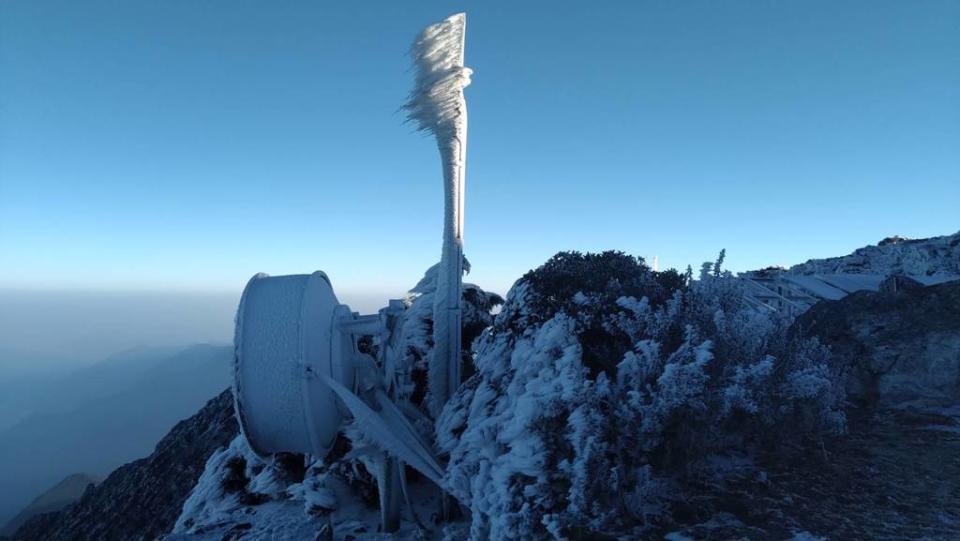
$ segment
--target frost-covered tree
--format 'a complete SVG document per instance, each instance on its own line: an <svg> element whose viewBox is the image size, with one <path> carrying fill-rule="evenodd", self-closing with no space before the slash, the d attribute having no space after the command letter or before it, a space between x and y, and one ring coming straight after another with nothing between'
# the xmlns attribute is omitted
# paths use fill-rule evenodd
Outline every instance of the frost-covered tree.
<svg viewBox="0 0 960 541"><path fill-rule="evenodd" d="M826 349L813 342L787 338L787 321L775 313L761 313L745 305L740 282L721 270L722 260L706 264L700 280L688 283L678 272L656 273L638 259L616 252L590 254L562 253L516 282L493 326L474 343L477 373L460 388L437 420L437 444L448 457L447 487L471 509L473 538L516 539L544 536L568 538L641 527L661 509L663 487L703 468L710 456L734 449L776 445L790 438L817 438L844 430L840 379L828 369Z"/></svg>
<svg viewBox="0 0 960 541"><path fill-rule="evenodd" d="M714 264L713 269L713 274L716 278L716 276L720 276L722 269L723 264L726 254L725 249L721 249L717 259Z"/></svg>
<svg viewBox="0 0 960 541"><path fill-rule="evenodd" d="M423 278L403 298L406 309L398 330L398 341L400 345L398 369L402 374L397 379L404 387L399 395L427 413L428 390L427 373L434 342L433 335L433 317L439 265L434 265L427 270ZM503 298L494 293L485 291L473 284L465 283L462 288L462 314L461 343L464 348L461 372L465 378L474 373L473 362L468 349L479 334L493 323L492 309L504 303ZM465 260L465 268L469 269L469 263Z"/></svg>

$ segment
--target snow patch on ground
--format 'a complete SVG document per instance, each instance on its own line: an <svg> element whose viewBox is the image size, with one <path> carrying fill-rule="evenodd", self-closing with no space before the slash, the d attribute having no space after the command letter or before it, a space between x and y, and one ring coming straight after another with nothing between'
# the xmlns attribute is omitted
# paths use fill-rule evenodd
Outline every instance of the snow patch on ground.
<svg viewBox="0 0 960 541"><path fill-rule="evenodd" d="M246 539L322 539L331 540L434 539L463 539L459 536L468 526L459 522L435 526L430 520L437 516L441 507L438 489L427 481L410 483L412 510L406 510L399 531L392 534L379 533L379 512L376 502L365 501L356 487L349 484L334 464L324 464L319 461L307 468L302 481L290 482L279 464L261 461L250 451L242 437L238 436L228 447L217 452L209 459L206 470L186 502L174 529L165 539L169 541L186 540L218 540L241 536ZM421 527L424 522L431 527Z"/></svg>

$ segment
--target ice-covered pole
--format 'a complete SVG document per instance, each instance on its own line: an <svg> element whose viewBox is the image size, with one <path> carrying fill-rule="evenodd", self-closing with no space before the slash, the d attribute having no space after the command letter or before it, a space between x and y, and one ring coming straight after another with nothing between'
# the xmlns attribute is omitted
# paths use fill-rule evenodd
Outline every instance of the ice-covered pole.
<svg viewBox="0 0 960 541"><path fill-rule="evenodd" d="M415 75L415 86L404 108L420 130L434 134L438 144L443 170L445 210L442 253L434 305L434 346L428 369L429 407L435 416L460 384L461 298L463 267L463 233L465 170L467 133L467 111L463 90L470 82L471 69L464 67L465 14L460 13L427 27L417 38L412 47Z"/></svg>

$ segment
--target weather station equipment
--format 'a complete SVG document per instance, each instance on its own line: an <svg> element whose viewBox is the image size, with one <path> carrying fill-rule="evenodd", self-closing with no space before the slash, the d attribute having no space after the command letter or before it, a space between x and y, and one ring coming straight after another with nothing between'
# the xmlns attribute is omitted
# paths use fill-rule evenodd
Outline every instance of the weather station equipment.
<svg viewBox="0 0 960 541"><path fill-rule="evenodd" d="M410 404L400 403L395 392L397 385L398 327L406 308L402 301L393 300L376 314L360 315L338 301L328 275L318 271L311 274L283 276L254 275L244 290L236 316L234 397L235 410L243 435L252 451L263 457L282 452L306 454L318 458L328 456L341 429L350 420L389 455L376 473L380 492L382 531L389 532L398 529L402 494L405 490L404 464L413 467L442 488L444 470L426 438L418 432L409 417ZM465 14L457 14L426 28L416 39L412 52L415 69L415 85L404 108L418 129L436 136L443 168L444 192L444 223L442 252L433 309L433 349L428 368L429 410L435 417L460 384L464 205L467 112L463 89L469 84L471 71L464 66ZM379 347L374 354L365 353L359 344L364 337L374 337Z"/></svg>

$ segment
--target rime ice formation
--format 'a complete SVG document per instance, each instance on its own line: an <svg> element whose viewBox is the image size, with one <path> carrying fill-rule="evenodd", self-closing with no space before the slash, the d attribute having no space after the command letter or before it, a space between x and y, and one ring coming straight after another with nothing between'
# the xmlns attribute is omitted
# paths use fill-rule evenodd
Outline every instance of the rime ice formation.
<svg viewBox="0 0 960 541"><path fill-rule="evenodd" d="M471 70L464 65L465 14L459 13L428 27L415 40L412 52L416 74L414 88L404 108L420 130L433 134L437 140L443 168L445 212L442 255L434 307L434 341L436 345L430 363L429 377L430 391L430 411L436 416L451 393L460 385L460 330L462 321L459 291L463 274L463 240L466 150L467 146L467 111L463 90L470 82Z"/></svg>
<svg viewBox="0 0 960 541"><path fill-rule="evenodd" d="M648 531L669 499L682 496L677 485L688 473L720 484L726 475L714 466L761 440L775 440L774 445L808 434L842 433L845 427L842 386L829 364L829 351L812 341L785 338L786 315L755 310L743 302L743 283L719 269L689 284L676 272L656 273L623 253L579 254L561 254L515 283L494 323L474 342L476 374L462 385L437 420L437 444L449 457L445 486L471 509L471 539L589 538L602 532L618 538L652 538Z"/></svg>
<svg viewBox="0 0 960 541"><path fill-rule="evenodd" d="M246 286L237 314L235 405L243 436L261 459L276 453L307 453L320 460L329 455L345 422L352 418L352 442L375 448L371 460L379 488L382 531L393 532L399 528L402 492L407 497L405 464L441 485L444 469L434 456L430 438L422 435L412 422L423 422L424 412L411 405L402 390L412 382L400 370L400 357L405 355L399 340L406 309L403 301L393 300L376 314L360 315L337 301L326 274L271 277L257 274ZM443 166L445 209L442 256L436 275L432 320L433 350L429 353L427 411L436 416L461 382L463 316L462 309L464 182L466 147L466 106L462 89L469 84L470 71L463 66L465 15L459 14L426 28L416 39L412 52L416 72L415 86L404 107L419 129L436 136Z"/></svg>
<svg viewBox="0 0 960 541"><path fill-rule="evenodd" d="M878 293L863 292L822 304L795 321L782 312L754 309L743 301L744 283L710 264L712 270L693 282L673 271L655 273L623 254L559 254L515 284L502 311L491 321L492 296L473 286L463 288L465 345L480 333L465 365L475 369L436 420L436 442L444 454L446 482L466 504L462 519L438 522L439 490L423 477L411 476L404 492L410 503L391 539L706 539L835 537L842 538L953 539L960 519L960 465L955 460L960 410L956 401L919 411L914 401L846 421L843 388L845 364L868 354L886 368L894 355L910 362L902 368L912 371L916 360L929 359L941 370L956 359L958 332L955 310L960 283ZM376 471L386 455L352 425L347 425L330 455L322 459L285 454L256 458L237 435L227 393L167 436L151 458L123 467L67 511L29 520L16 539L152 538L178 524L167 540L275 539L380 540ZM434 266L406 298L397 370L412 375L397 394L423 408L436 271ZM435 423L423 415L414 417L418 432L428 436ZM188 500L187 483L198 478L205 457L208 465ZM823 345L799 335L806 328L821 337Z"/></svg>
<svg viewBox="0 0 960 541"><path fill-rule="evenodd" d="M415 39L411 52L416 70L414 87L404 107L410 119L416 122L419 129L436 135L441 146L450 137L461 137L466 128L466 113L462 90L470 84L471 69L464 67L464 48L466 17L463 12L447 18L443 21L429 26Z"/></svg>
<svg viewBox="0 0 960 541"><path fill-rule="evenodd" d="M440 495L425 478L412 477L406 491L410 501L397 528L397 538L448 539L571 538L576 530L586 537L599 532L643 539L664 515L672 498L682 498L685 475L720 484L727 474L717 464L750 462L740 455L759 441L778 442L843 430L842 392L828 365L829 354L816 344L784 339L786 318L779 313L755 311L741 302L742 283L721 272L687 284L677 272L654 273L632 257L611 253L592 255L562 254L518 281L491 327L488 296L476 287L464 287L466 329L487 326L475 342L470 366L476 369L442 411L436 423L436 439L446 465L443 483L465 505L466 516L452 522L436 522ZM240 440L211 459L203 478L186 504L172 539L220 539L234 534L250 538L325 535L332 539L378 539L374 472L385 462L378 445L353 423L330 456L304 464L301 458L252 456ZM430 334L436 267L411 292L400 331L402 356L397 369L416 374L431 354ZM414 405L423 405L423 378L409 377L414 387L397 390ZM432 430L433 423L423 416L416 423L420 431Z"/></svg>
<svg viewBox="0 0 960 541"><path fill-rule="evenodd" d="M251 278L244 291L236 317L234 379L235 405L242 432L254 450L262 455L284 451L309 451L320 455L330 450L342 419L333 392L317 379L304 377L300 363L310 363L314 370L332 374L331 344L332 338L331 322L339 303L325 274L318 272L313 274L271 277L261 273Z"/></svg>
<svg viewBox="0 0 960 541"><path fill-rule="evenodd" d="M440 509L440 492L428 478L441 482L443 472L438 464L415 464L420 458L406 454L403 449L419 443L396 443L397 434L422 442L431 440L432 423L417 410L424 406L425 386L422 376L433 347L431 332L438 266L433 266L404 299L405 308L396 332L399 355L395 369L405 384L395 389L397 403L405 406L403 414L380 394L375 404L380 415L375 415L361 399L335 382L329 382L354 416L329 456L309 457L287 454L261 457L252 452L243 438L237 437L228 448L218 451L209 459L204 474L185 503L170 539L220 539L234 535L250 538L312 539L321 534L333 539L383 539L377 530L379 497L377 477L392 456L399 456L427 474L410 478L399 494L408 503L393 535L400 539L438 539L447 532L451 539L463 539L468 525L459 521L440 527L423 525ZM463 285L465 343L492 322L491 308L503 300L470 284ZM408 413L416 422L412 432L396 429L409 421L400 417ZM393 427L384 426L384 419L393 419Z"/></svg>

